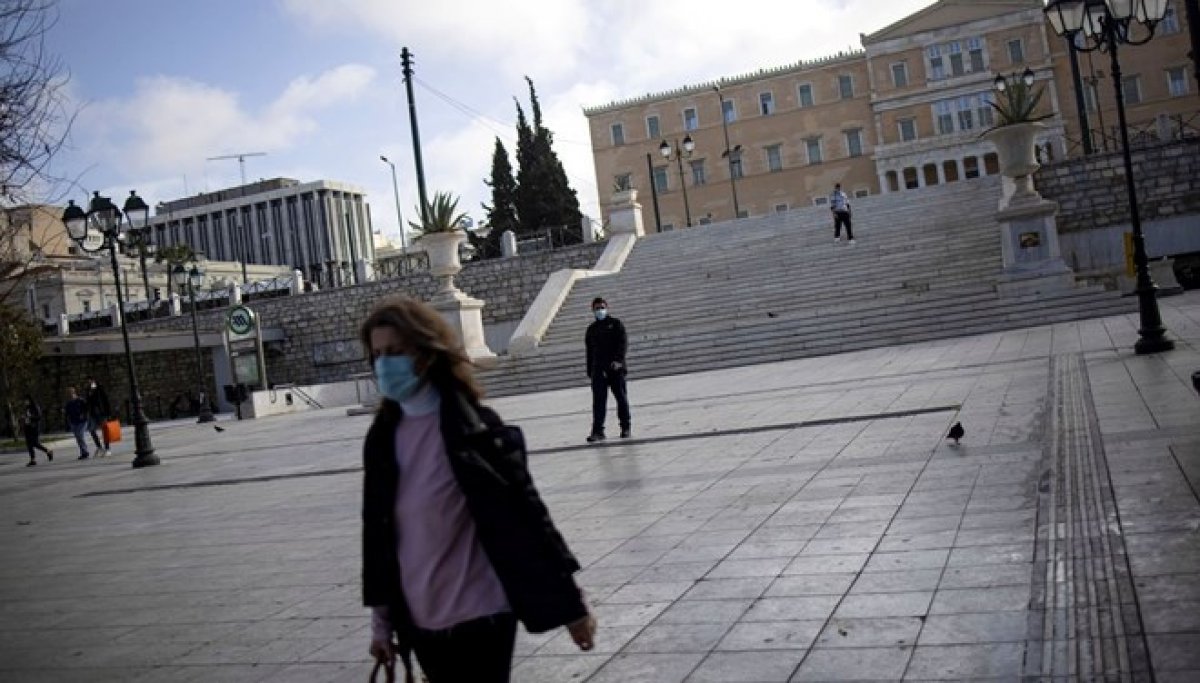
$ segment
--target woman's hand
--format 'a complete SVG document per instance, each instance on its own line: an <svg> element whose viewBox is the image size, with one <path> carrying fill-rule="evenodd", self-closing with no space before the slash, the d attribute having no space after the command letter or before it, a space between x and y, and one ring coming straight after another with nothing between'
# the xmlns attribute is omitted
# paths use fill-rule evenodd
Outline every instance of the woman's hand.
<svg viewBox="0 0 1200 683"><path fill-rule="evenodd" d="M393 643L387 640L373 639L370 646L370 654L375 662L382 662L389 665L394 665L396 652Z"/></svg>
<svg viewBox="0 0 1200 683"><path fill-rule="evenodd" d="M594 637L597 625L596 618L589 612L586 616L575 621L567 626L569 632L573 640L582 651L589 651L593 649L594 645Z"/></svg>

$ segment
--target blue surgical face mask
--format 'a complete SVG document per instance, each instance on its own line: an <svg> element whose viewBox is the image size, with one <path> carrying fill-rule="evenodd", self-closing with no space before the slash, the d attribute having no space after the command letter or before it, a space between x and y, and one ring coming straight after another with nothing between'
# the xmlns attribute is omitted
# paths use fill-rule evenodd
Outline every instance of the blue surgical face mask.
<svg viewBox="0 0 1200 683"><path fill-rule="evenodd" d="M375 358L374 369L380 393L384 396L399 403L413 396L421 385L421 377L415 373L413 360L408 355L386 355Z"/></svg>
<svg viewBox="0 0 1200 683"><path fill-rule="evenodd" d="M598 309L594 310L594 315L597 321L601 321L605 319L607 315L607 310L603 308Z"/></svg>

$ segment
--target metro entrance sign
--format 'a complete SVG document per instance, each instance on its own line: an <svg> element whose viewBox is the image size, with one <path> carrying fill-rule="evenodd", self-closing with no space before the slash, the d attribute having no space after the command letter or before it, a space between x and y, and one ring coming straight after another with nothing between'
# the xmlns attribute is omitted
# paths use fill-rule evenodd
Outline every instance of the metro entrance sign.
<svg viewBox="0 0 1200 683"><path fill-rule="evenodd" d="M239 305L231 309L228 314L225 329L224 339L234 385L245 385L247 390L267 388L265 360L258 316L248 307Z"/></svg>
<svg viewBox="0 0 1200 683"><path fill-rule="evenodd" d="M244 306L237 306L230 311L228 318L228 328L230 335L240 337L250 335L255 329L255 315L250 309Z"/></svg>

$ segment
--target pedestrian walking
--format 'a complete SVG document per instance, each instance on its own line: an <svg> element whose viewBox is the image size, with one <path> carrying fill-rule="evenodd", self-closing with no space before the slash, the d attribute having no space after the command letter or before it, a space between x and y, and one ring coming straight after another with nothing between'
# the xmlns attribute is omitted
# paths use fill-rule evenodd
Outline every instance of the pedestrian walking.
<svg viewBox="0 0 1200 683"><path fill-rule="evenodd" d="M855 244L852 229L852 211L849 199L838 182L829 198L829 202L834 221L835 243L840 243L841 226L845 226L847 240L850 245Z"/></svg>
<svg viewBox="0 0 1200 683"><path fill-rule="evenodd" d="M591 650L596 624L572 575L581 568L553 523L529 473L521 430L504 424L496 413L481 404L482 392L456 333L432 307L403 296L380 303L361 326L361 339L383 399L364 443L363 536L363 597L372 614L370 653L378 665L392 666L399 656L412 680L411 652L431 683L506 683L509 679L518 620L533 634L565 626L580 649Z"/></svg>
<svg viewBox="0 0 1200 683"><path fill-rule="evenodd" d="M621 438L629 438L631 434L631 417L626 388L626 356L628 343L625 328L619 319L609 315L607 302L598 296L592 302L591 307L595 320L588 327L585 336L587 360L587 374L591 382L593 401L593 416L591 432L586 440L590 443L604 440L608 392L612 393L616 402Z"/></svg>
<svg viewBox="0 0 1200 683"><path fill-rule="evenodd" d="M110 444L107 433L103 429L104 423L110 419L112 412L108 396L103 387L98 384L94 377L89 377L85 397L88 418L87 429L95 445L97 457L111 456ZM101 436L97 436L98 430Z"/></svg>
<svg viewBox="0 0 1200 683"><path fill-rule="evenodd" d="M67 387L67 401L64 407L64 412L67 424L75 439L80 453L78 460L86 459L90 456L87 444L86 435L88 423L88 413L87 402L77 394L75 387Z"/></svg>
<svg viewBox="0 0 1200 683"><path fill-rule="evenodd" d="M35 450L40 450L46 455L47 461L53 461L53 451L45 446L40 439L42 412L40 406L32 395L27 395L25 410L21 419L25 444L29 454L30 459L26 466L36 466Z"/></svg>

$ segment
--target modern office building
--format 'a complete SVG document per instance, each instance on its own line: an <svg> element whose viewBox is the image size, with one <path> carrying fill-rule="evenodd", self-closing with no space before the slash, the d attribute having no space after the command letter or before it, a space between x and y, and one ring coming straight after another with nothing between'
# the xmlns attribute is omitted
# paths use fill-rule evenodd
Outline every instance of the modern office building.
<svg viewBox="0 0 1200 683"><path fill-rule="evenodd" d="M998 172L994 149L980 135L994 123L993 83L997 75L1018 76L1028 67L1046 93L1040 106L1047 128L1038 143L1045 159L1084 154L1082 130L1089 129L1098 149L1114 149L1115 103L1106 54L1079 54L1087 122L1081 122L1067 47L1045 21L1042 0L940 0L904 19L861 36L862 49L584 109L589 122L602 213L607 219L613 188L637 188L652 231L650 201L657 194L661 228L669 229L823 203L836 182L852 195L894 192ZM1188 56L1189 44L1182 2L1170 0L1168 15L1149 44L1122 48L1120 55L1130 122L1136 133L1158 139L1200 132L1200 98ZM681 159L673 155L687 135L695 145L691 155ZM664 140L673 154L666 159L658 152Z"/></svg>
<svg viewBox="0 0 1200 683"><path fill-rule="evenodd" d="M375 256L369 207L363 189L339 182L322 180L303 183L294 179L276 178L159 204L151 220L150 239L157 247L186 244L213 260L268 265L290 266L303 272L305 279L324 287L342 286L363 280Z"/></svg>

